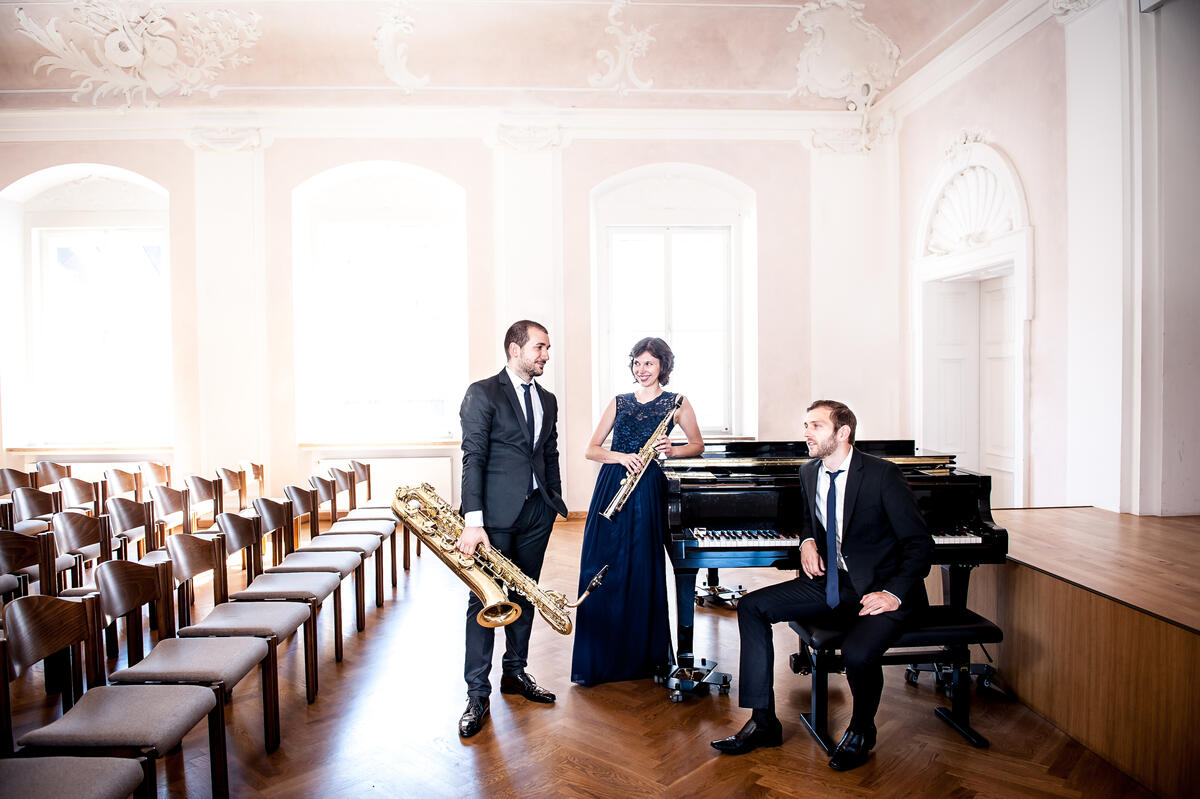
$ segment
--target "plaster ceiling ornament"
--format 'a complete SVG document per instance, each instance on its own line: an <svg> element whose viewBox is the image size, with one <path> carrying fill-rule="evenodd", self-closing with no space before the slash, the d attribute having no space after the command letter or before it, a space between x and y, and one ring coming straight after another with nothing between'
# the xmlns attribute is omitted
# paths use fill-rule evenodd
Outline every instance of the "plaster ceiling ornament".
<svg viewBox="0 0 1200 799"><path fill-rule="evenodd" d="M974 144L988 144L991 140L991 136L987 131L963 129L952 139L945 151L946 158L961 167L965 167L969 162L974 151Z"/></svg>
<svg viewBox="0 0 1200 799"><path fill-rule="evenodd" d="M560 148L564 143L563 129L557 125L528 125L501 123L496 126L494 133L494 145L501 146L520 152L535 152Z"/></svg>
<svg viewBox="0 0 1200 799"><path fill-rule="evenodd" d="M973 165L958 172L947 184L937 202L928 234L926 255L944 255L961 251L984 244L1014 229L1015 209L1012 197L1006 192L996 174L985 166Z"/></svg>
<svg viewBox="0 0 1200 799"><path fill-rule="evenodd" d="M52 17L42 26L28 17L22 8L17 8L18 31L50 52L35 63L33 71L45 68L48 74L62 69L81 81L71 100L76 101L91 93L93 104L109 96L123 96L127 107L139 96L148 107L156 104L156 99L175 93L184 96L203 91L214 97L221 89L214 82L223 70L249 63L250 57L240 52L253 47L260 38L259 15L252 11L244 16L228 9L183 13L181 26L159 5L128 0L86 0L73 8L70 18ZM65 33L59 26L66 22Z"/></svg>
<svg viewBox="0 0 1200 799"><path fill-rule="evenodd" d="M411 72L407 64L408 52L408 43L405 39L415 31L415 22L411 12L411 3L403 0L395 3L384 15L384 22L375 33L374 42L379 62L388 78L403 89L407 95L427 85L431 79L429 75L418 76Z"/></svg>
<svg viewBox="0 0 1200 799"><path fill-rule="evenodd" d="M186 144L196 150L214 152L232 152L256 150L267 145L261 130L257 128L218 127L220 128L197 128L189 131L186 137Z"/></svg>
<svg viewBox="0 0 1200 799"><path fill-rule="evenodd" d="M1097 4L1100 0L1049 0L1050 11L1062 21L1066 21L1073 16L1080 14Z"/></svg>
<svg viewBox="0 0 1200 799"><path fill-rule="evenodd" d="M863 4L849 0L815 0L801 6L785 30L792 33L802 28L810 37L800 52L796 66L797 81L789 96L806 93L845 101L848 110L866 113L882 91L889 87L898 73L900 56L899 49L879 28L865 20L862 13Z"/></svg>
<svg viewBox="0 0 1200 799"><path fill-rule="evenodd" d="M607 13L609 23L604 32L616 36L617 42L613 50L598 50L595 56L607 67L607 72L589 75L589 83L593 88L613 89L623 96L631 91L631 86L638 89L648 89L653 85L653 79L641 79L634 71L634 61L646 55L650 45L656 40L651 34L655 24L643 29L631 26L627 33L624 29L624 22L620 19L623 9L629 4L629 0L614 0Z"/></svg>
<svg viewBox="0 0 1200 799"><path fill-rule="evenodd" d="M858 127L828 128L819 128L813 129L809 145L812 150L821 150L843 154L862 153L869 152L883 138L891 135L895 130L895 115L890 111L870 119L865 113Z"/></svg>

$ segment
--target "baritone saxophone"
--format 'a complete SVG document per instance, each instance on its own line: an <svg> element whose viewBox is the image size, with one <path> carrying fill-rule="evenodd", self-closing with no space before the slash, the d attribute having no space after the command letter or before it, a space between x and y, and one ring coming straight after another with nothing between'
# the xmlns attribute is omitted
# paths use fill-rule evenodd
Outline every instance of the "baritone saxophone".
<svg viewBox="0 0 1200 799"><path fill-rule="evenodd" d="M457 544L465 527L462 517L439 496L431 485L426 483L419 486L397 487L392 509L399 517L435 555L463 580L485 606L475 617L481 626L494 628L512 623L521 615L521 608L507 596L506 590L515 592L529 600L554 630L565 635L570 633L573 625L568 610L581 604L588 595L602 584L607 564L595 575L582 595L575 602L568 602L564 594L542 588L500 552L489 547L479 547L472 556L457 550Z"/></svg>
<svg viewBox="0 0 1200 799"><path fill-rule="evenodd" d="M601 514L605 518L611 521L616 514L621 510L646 471L649 467L651 462L657 458L656 443L659 438L666 434L667 429L675 417L683 402L683 395L677 395L671 408L641 448L637 453L642 461L642 467L638 470L628 474L622 478L618 490L606 508Z"/></svg>

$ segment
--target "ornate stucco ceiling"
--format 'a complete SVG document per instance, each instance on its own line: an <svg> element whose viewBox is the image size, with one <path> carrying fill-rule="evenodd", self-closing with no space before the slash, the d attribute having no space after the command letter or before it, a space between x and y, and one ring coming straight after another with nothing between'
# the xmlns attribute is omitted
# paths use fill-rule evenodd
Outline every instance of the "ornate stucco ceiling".
<svg viewBox="0 0 1200 799"><path fill-rule="evenodd" d="M1004 4L1002 0L815 0L805 3L770 0L403 0L332 2L325 0L229 0L217 3L135 2L128 0L77 0L73 2L0 2L0 109L133 106L200 107L382 105L666 109L863 110Z"/></svg>

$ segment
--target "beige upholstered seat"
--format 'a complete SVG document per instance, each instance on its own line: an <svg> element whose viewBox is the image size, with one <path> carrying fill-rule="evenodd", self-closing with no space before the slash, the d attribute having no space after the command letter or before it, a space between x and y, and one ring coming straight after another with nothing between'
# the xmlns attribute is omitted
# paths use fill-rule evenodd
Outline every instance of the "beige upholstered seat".
<svg viewBox="0 0 1200 799"><path fill-rule="evenodd" d="M26 799L62 799L87 796L91 799L124 799L134 792L142 781L143 771L138 762L131 759L100 757L42 757L38 758L12 758L0 759L0 783L6 795Z"/></svg>
<svg viewBox="0 0 1200 799"><path fill-rule="evenodd" d="M315 620L317 609L332 594L334 603L334 638L335 660L340 662L343 658L341 580L338 574L326 572L286 573L262 574L243 590L231 593L229 598L236 602L297 601L309 603L312 608L312 614ZM312 645L315 654L316 627L314 622Z"/></svg>
<svg viewBox="0 0 1200 799"><path fill-rule="evenodd" d="M286 556L281 563L266 570L267 573L323 572L336 573L343 581L348 575L354 574L356 620L356 629L361 632L365 629L365 607L364 554L355 551L337 550L327 551L306 547Z"/></svg>
<svg viewBox="0 0 1200 799"><path fill-rule="evenodd" d="M110 681L116 683L178 682L205 683L222 682L231 687L238 682L266 657L268 648L266 641L256 637L231 637L227 638L199 638L191 639L169 638L159 641L145 658L133 666L112 672L109 676Z"/></svg>

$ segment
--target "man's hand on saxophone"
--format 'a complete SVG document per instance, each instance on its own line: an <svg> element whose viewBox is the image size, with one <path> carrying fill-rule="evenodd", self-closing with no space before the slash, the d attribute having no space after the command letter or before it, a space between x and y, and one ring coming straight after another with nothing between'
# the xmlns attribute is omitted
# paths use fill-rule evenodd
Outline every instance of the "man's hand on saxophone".
<svg viewBox="0 0 1200 799"><path fill-rule="evenodd" d="M486 548L490 548L490 543L484 527L465 527L457 543L456 548L460 551L469 556L474 554L478 546L482 544Z"/></svg>

